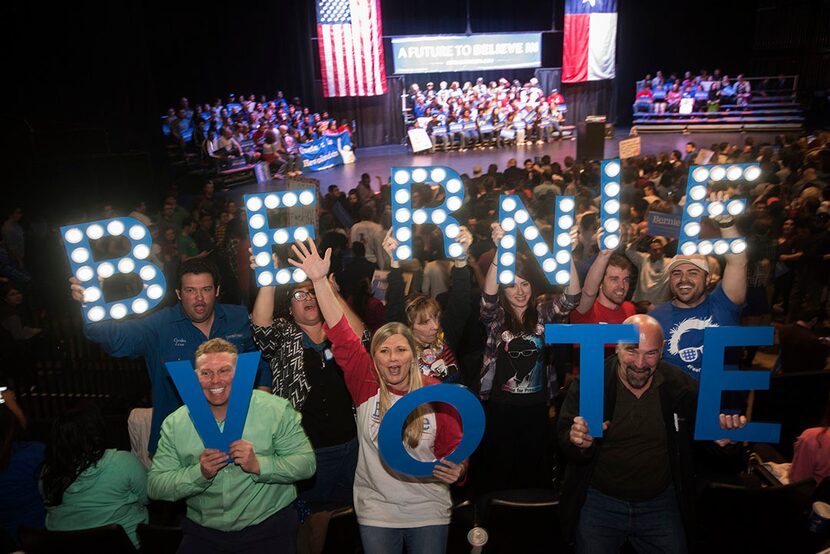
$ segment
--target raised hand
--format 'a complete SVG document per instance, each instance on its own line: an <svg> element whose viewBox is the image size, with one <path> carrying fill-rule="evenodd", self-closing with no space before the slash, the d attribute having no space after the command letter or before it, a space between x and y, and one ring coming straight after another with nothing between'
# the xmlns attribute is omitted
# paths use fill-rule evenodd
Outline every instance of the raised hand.
<svg viewBox="0 0 830 554"><path fill-rule="evenodd" d="M472 234L466 226L461 226L460 231L457 237L456 236L456 240L462 247L464 256L468 255L469 248L473 242L473 238Z"/></svg>
<svg viewBox="0 0 830 554"><path fill-rule="evenodd" d="M397 248L399 244L392 234L392 229L390 228L383 239L382 246L385 252L389 255L390 259L393 259L393 253Z"/></svg>
<svg viewBox="0 0 830 554"><path fill-rule="evenodd" d="M505 233L503 229L499 223L491 223L491 238L495 245L498 247L499 242Z"/></svg>
<svg viewBox="0 0 830 554"><path fill-rule="evenodd" d="M288 262L292 265L303 270L311 281L316 281L326 278L330 267L331 248L327 249L323 257L321 258L313 240L310 238L304 243L300 241L292 245L292 250L299 261L289 258Z"/></svg>

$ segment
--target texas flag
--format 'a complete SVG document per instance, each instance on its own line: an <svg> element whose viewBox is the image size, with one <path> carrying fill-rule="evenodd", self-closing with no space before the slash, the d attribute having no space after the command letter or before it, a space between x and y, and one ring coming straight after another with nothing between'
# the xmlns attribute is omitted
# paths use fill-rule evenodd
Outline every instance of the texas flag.
<svg viewBox="0 0 830 554"><path fill-rule="evenodd" d="M615 78L615 63L617 16L617 0L566 0L565 9L562 83L571 83Z"/></svg>

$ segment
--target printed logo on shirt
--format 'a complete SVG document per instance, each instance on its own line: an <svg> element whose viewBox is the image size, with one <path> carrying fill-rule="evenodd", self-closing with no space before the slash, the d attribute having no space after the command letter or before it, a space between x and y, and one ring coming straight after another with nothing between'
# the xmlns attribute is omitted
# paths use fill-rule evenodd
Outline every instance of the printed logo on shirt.
<svg viewBox="0 0 830 554"><path fill-rule="evenodd" d="M688 370L696 373L700 373L703 348L703 330L708 327L718 327L719 325L713 322L712 316L704 319L694 317L683 320L672 327L669 332L668 349L669 354L678 358L685 363Z"/></svg>
<svg viewBox="0 0 830 554"><path fill-rule="evenodd" d="M174 337L173 342L174 346L179 347L185 347L187 343L186 339Z"/></svg>
<svg viewBox="0 0 830 554"><path fill-rule="evenodd" d="M225 339L229 341L232 341L236 339L243 339L244 335L241 333L236 333L232 334L225 335Z"/></svg>

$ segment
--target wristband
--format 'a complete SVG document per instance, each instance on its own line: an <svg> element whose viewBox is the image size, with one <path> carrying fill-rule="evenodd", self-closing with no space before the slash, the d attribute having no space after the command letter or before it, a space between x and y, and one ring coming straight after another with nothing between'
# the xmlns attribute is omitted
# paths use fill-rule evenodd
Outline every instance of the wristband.
<svg viewBox="0 0 830 554"><path fill-rule="evenodd" d="M735 223L733 219L726 222L715 221L719 228L724 229L732 227Z"/></svg>

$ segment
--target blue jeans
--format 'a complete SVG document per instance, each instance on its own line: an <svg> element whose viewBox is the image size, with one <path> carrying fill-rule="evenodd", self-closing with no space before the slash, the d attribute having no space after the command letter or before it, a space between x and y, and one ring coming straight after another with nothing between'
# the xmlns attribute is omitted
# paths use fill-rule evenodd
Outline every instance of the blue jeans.
<svg viewBox="0 0 830 554"><path fill-rule="evenodd" d="M674 488L670 485L667 489L653 499L642 501L628 501L603 494L592 488L588 488L586 500L581 510L576 536L576 550L577 554L618 552L623 543L628 539L637 552L654 553L674 553L683 554L687 552L686 538Z"/></svg>
<svg viewBox="0 0 830 554"><path fill-rule="evenodd" d="M441 525L407 528L387 528L359 525L364 554L400 554L405 544L408 554L442 554L446 552L449 525Z"/></svg>

